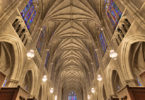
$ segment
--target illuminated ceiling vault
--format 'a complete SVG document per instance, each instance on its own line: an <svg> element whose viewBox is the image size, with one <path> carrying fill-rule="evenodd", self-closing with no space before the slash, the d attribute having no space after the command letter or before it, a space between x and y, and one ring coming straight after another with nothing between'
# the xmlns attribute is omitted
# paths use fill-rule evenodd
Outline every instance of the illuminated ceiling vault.
<svg viewBox="0 0 145 100"><path fill-rule="evenodd" d="M49 41L48 47L50 51L51 56L50 59L49 64L51 72L51 78L54 83L56 83L54 86L64 90L63 92L76 91L77 93L81 93L82 89L83 89L90 85L91 80L93 80L96 70L96 67L94 57L94 52L97 47L96 46L96 39L97 29L101 27L99 18L98 17L97 7L95 7L94 3L98 3L94 0L55 0L50 1L52 4L47 13L44 19L45 24L48 28L50 33L52 34L52 38Z"/></svg>

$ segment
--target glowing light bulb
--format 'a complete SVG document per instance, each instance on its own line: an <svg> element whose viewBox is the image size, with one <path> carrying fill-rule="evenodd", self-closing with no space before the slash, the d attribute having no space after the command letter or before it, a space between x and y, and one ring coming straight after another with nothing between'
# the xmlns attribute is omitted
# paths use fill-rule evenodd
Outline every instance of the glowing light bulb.
<svg viewBox="0 0 145 100"><path fill-rule="evenodd" d="M116 60L118 55L117 52L113 51L115 50L110 50L110 54L109 54L111 59L112 57L115 61Z"/></svg>
<svg viewBox="0 0 145 100"><path fill-rule="evenodd" d="M47 76L45 74L42 79L43 82L46 82L47 80Z"/></svg>
<svg viewBox="0 0 145 100"><path fill-rule="evenodd" d="M97 80L99 81L102 81L102 78L100 74L97 76Z"/></svg>
<svg viewBox="0 0 145 100"><path fill-rule="evenodd" d="M53 88L50 88L50 92L51 94L55 91L54 90Z"/></svg>
<svg viewBox="0 0 145 100"><path fill-rule="evenodd" d="M27 54L28 59L34 58L35 54L33 49L32 49L28 51Z"/></svg>
<svg viewBox="0 0 145 100"><path fill-rule="evenodd" d="M91 88L91 92L94 93L95 93L95 89L93 88Z"/></svg>

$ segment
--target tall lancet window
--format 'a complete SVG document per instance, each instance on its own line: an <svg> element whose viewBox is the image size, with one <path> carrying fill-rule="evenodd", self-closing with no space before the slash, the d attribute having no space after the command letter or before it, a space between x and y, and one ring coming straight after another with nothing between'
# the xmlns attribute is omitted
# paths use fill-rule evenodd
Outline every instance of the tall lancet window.
<svg viewBox="0 0 145 100"><path fill-rule="evenodd" d="M111 22L115 29L117 25L119 21L119 20L121 17L122 13L115 3L114 0L105 0L105 5L106 13Z"/></svg>
<svg viewBox="0 0 145 100"><path fill-rule="evenodd" d="M77 100L77 95L76 97L75 91L74 93L73 91L69 93L68 96L68 100Z"/></svg>
<svg viewBox="0 0 145 100"><path fill-rule="evenodd" d="M107 48L107 45L106 40L103 34L103 32L100 32L99 36L100 42L102 49L103 53L105 53Z"/></svg>
<svg viewBox="0 0 145 100"><path fill-rule="evenodd" d="M31 24L33 21L36 15L35 5L34 7L33 2L33 0L29 0L29 1L25 7L21 12L21 14L23 18L28 29L30 29L31 25Z"/></svg>

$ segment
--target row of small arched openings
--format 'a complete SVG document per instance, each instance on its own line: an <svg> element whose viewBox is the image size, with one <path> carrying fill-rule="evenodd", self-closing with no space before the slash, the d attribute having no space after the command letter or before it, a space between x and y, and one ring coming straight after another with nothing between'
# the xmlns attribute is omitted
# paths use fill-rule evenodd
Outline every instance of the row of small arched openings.
<svg viewBox="0 0 145 100"><path fill-rule="evenodd" d="M131 25L130 21L126 18L122 18L116 30L117 32L117 34L115 38L117 45L119 46L121 42L125 36L129 29Z"/></svg>
<svg viewBox="0 0 145 100"><path fill-rule="evenodd" d="M20 18L16 18L12 24L12 25L19 37L23 43L25 47L27 45L29 38L28 40L27 30L23 21L24 20Z"/></svg>

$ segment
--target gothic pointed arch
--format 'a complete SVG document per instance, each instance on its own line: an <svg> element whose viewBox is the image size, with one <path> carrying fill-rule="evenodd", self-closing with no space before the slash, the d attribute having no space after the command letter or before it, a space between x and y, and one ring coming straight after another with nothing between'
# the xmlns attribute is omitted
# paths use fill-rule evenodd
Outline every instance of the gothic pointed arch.
<svg viewBox="0 0 145 100"><path fill-rule="evenodd" d="M123 85L122 85L119 74L118 73L116 70L113 70L112 73L112 84L114 93L115 93L121 89Z"/></svg>
<svg viewBox="0 0 145 100"><path fill-rule="evenodd" d="M5 75L7 76L8 80L7 80L7 84L5 85L10 86L16 86L18 85L18 81L21 76L22 69L23 63L23 56L24 56L22 52L23 52L23 48L22 50L23 47L20 41L17 41L17 37L14 36L9 34L1 34L0 40L1 46L0 45L1 49L0 51L1 53L1 59L2 61L7 58L9 60L5 60L2 64L1 62L2 65L0 66L2 67L1 70L3 70ZM10 82L8 82L10 80L16 80L16 82L15 82L16 84L14 84ZM7 65L7 66L5 65L6 63ZM17 60L20 59L19 61Z"/></svg>
<svg viewBox="0 0 145 100"><path fill-rule="evenodd" d="M29 72L28 70L26 74L22 85L24 89L30 93L31 93L32 87L32 83L33 79L32 72L30 69Z"/></svg>
<svg viewBox="0 0 145 100"><path fill-rule="evenodd" d="M144 43L144 38L145 36L142 34L137 34L139 35L134 35L136 36L131 35L127 37L125 42L123 44L121 49L121 66L122 66L121 68L124 73L124 77L125 75L126 77L125 76L126 80L132 80L137 80L137 78L139 74L136 73L138 73L142 70L140 69L144 69L144 67L141 67L144 62L144 56L143 49L145 48L142 48L142 43ZM142 58L139 58L140 59L143 61L138 65L138 60L139 55L142 54L143 54L143 55L140 56ZM133 70L135 70L138 72L134 72L137 74L135 76ZM135 61L135 65L133 65L133 61L131 60L134 60ZM136 82L134 81L135 82L133 82L135 86ZM131 55L130 51L131 53L132 51L133 55ZM125 53L122 54L122 52L123 52ZM134 58L137 57L137 59Z"/></svg>

